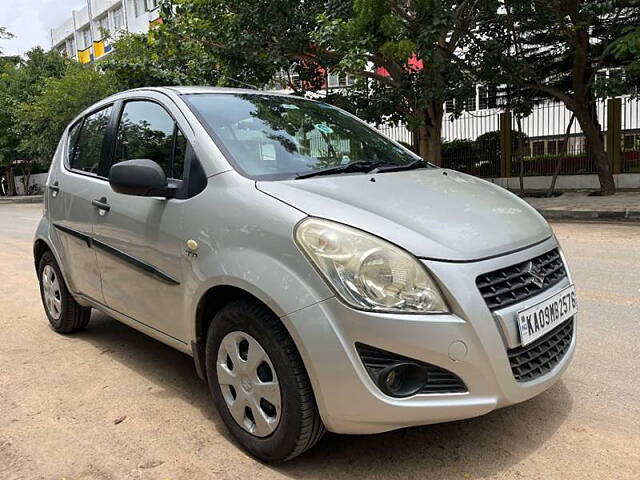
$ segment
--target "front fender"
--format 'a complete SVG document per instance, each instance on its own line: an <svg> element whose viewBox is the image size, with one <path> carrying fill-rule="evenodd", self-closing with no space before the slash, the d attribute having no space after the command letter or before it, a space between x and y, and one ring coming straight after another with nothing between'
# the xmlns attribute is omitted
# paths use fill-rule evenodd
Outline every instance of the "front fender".
<svg viewBox="0 0 640 480"><path fill-rule="evenodd" d="M211 177L207 187L201 194L189 200L185 210L184 223L185 237L197 243L197 254L185 256L184 286L186 295L185 317L190 323L185 330L192 333L190 341L197 339L196 330L197 309L201 299L211 288L219 286L230 286L242 289L262 301L280 318L332 296L332 292L317 272L295 245L293 232L296 225L306 214L256 189L255 182L242 178L233 171Z"/></svg>
<svg viewBox="0 0 640 480"><path fill-rule="evenodd" d="M222 286L229 286L241 289L258 299L268 307L281 319L294 312L333 296L333 293L297 249L291 254L299 256L299 259L287 258L288 262L282 259L271 256L264 252L235 247L210 255L198 262L198 267L193 285L194 299L188 303L191 309L187 318L195 319L200 301L211 288ZM192 321L191 330L191 340L196 339L196 324ZM298 268L305 263L307 268ZM298 336L290 331L293 337Z"/></svg>

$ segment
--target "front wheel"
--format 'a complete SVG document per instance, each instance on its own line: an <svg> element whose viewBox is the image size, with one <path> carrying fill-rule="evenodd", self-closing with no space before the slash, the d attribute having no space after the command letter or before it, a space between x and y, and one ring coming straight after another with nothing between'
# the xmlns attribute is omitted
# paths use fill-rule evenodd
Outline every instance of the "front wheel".
<svg viewBox="0 0 640 480"><path fill-rule="evenodd" d="M262 305L247 301L237 301L223 308L214 318L207 334L206 355L207 376L213 398L226 426L243 447L259 459L270 462L280 462L292 459L311 447L321 438L325 431L317 408L309 379L299 354L289 334L276 316Z"/></svg>

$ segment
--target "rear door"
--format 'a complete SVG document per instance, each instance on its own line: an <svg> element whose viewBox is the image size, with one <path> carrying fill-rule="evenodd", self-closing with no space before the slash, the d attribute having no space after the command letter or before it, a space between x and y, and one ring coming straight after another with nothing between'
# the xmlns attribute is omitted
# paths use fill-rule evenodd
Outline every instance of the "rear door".
<svg viewBox="0 0 640 480"><path fill-rule="evenodd" d="M97 218L94 227L94 240L101 274L103 295L107 306L180 341L185 341L187 335L184 322L184 290L182 269L186 251L183 229L183 212L188 199L144 197L120 194L108 189L105 200L110 210ZM162 103L162 94L147 93L144 97L129 98L120 106L113 147L113 163L135 159L151 159L161 165L167 177L179 180L184 180L187 142L183 132L188 126L183 123L180 127L176 119L180 113L174 105Z"/></svg>
<svg viewBox="0 0 640 480"><path fill-rule="evenodd" d="M68 284L74 293L78 293L102 303L103 299L96 253L92 247L93 225L99 214L97 209L93 204L95 199L101 198L109 187L107 180L101 173L101 167L107 158L106 133L110 125L113 106L109 105L93 112L77 122L70 129L60 165L52 171L47 195L49 214L54 228L52 234L57 236L62 247L60 254Z"/></svg>

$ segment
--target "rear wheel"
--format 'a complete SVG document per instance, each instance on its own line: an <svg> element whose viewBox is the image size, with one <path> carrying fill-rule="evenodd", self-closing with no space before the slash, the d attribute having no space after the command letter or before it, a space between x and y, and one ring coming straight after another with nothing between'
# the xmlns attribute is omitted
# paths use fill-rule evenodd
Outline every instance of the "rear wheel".
<svg viewBox="0 0 640 480"><path fill-rule="evenodd" d="M53 255L50 251L46 251L41 257L38 270L39 276L41 297L46 314L53 329L59 333L71 333L85 328L88 324L91 312L90 308L82 306L75 301L67 289L59 268Z"/></svg>
<svg viewBox="0 0 640 480"><path fill-rule="evenodd" d="M226 306L215 317L207 334L206 357L207 375L211 392L223 420L230 431L246 450L261 460L272 462L281 462L294 458L313 446L322 436L324 431L309 379L299 354L289 334L276 316L260 304L247 301L239 301Z"/></svg>

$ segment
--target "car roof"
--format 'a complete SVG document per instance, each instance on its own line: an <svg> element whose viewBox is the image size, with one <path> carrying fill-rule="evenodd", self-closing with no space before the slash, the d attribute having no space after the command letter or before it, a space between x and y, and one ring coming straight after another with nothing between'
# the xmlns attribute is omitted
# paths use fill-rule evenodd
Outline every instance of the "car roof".
<svg viewBox="0 0 640 480"><path fill-rule="evenodd" d="M181 95L199 94L228 93L243 94L266 95L291 96L291 93L283 91L249 89L245 88L223 87L199 86L169 86L165 87L146 87L142 89L147 90L166 91L168 90Z"/></svg>

